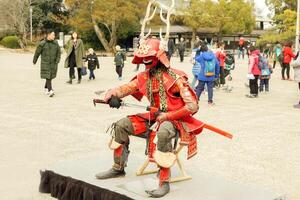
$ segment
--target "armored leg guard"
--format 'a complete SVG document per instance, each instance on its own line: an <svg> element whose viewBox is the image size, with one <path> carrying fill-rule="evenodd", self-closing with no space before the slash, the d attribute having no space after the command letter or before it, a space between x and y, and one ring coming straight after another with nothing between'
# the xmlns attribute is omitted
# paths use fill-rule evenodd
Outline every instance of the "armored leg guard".
<svg viewBox="0 0 300 200"><path fill-rule="evenodd" d="M165 168L161 167L159 171L159 187L157 189L149 191L146 191L146 193L148 193L150 197L155 198L159 198L165 196L168 192L169 194L170 188L169 182L170 176L170 168Z"/></svg>
<svg viewBox="0 0 300 200"><path fill-rule="evenodd" d="M112 168L107 171L96 174L96 178L99 179L107 179L114 178L118 177L125 176L126 173L125 173L124 169L126 166L127 161L129 153L128 147L125 145L120 144L115 150L114 148L114 164Z"/></svg>

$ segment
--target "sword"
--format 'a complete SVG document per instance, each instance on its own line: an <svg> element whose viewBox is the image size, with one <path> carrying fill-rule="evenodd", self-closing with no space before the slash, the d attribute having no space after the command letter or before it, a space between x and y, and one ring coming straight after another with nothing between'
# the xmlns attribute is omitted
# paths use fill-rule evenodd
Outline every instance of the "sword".
<svg viewBox="0 0 300 200"><path fill-rule="evenodd" d="M131 103L126 103L122 101L121 104L121 106L128 107L140 108L144 109L153 113L159 114L159 112L161 112L158 108L147 106L140 105ZM234 138L232 134L228 132L213 126L208 124L204 123L203 129L204 128L219 134L230 139ZM109 104L103 100L99 99L93 99L94 106L96 106L97 103L105 104ZM157 128L158 130L160 124L157 122L155 122L150 128L150 130L157 131Z"/></svg>

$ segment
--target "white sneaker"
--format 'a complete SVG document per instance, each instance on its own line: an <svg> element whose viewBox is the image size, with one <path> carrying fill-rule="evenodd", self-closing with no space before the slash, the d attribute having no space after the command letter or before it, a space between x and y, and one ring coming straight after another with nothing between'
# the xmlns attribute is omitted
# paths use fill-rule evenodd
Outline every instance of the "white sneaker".
<svg viewBox="0 0 300 200"><path fill-rule="evenodd" d="M52 89L49 93L49 97L52 97L56 94L55 93Z"/></svg>
<svg viewBox="0 0 300 200"><path fill-rule="evenodd" d="M44 91L45 95L49 95L49 92L47 88L45 88Z"/></svg>

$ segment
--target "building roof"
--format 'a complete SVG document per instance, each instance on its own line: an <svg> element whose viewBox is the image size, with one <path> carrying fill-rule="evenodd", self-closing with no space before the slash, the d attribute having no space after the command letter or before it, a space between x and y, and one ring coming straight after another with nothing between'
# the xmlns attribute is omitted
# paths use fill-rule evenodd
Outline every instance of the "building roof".
<svg viewBox="0 0 300 200"><path fill-rule="evenodd" d="M170 28L170 34L179 34L188 33L192 33L192 29L186 26L174 25L173 24ZM218 29L217 28L207 27L202 27L197 30L197 33L204 34L216 34L218 33ZM269 30L254 30L249 34L245 34L241 32L230 34L231 35L249 35L260 36L267 32ZM160 32L160 28L162 27L156 26L152 26L151 29L151 33L154 34L159 34ZM163 26L162 29L162 33L165 33L165 26ZM147 27L145 31L147 32L150 30Z"/></svg>

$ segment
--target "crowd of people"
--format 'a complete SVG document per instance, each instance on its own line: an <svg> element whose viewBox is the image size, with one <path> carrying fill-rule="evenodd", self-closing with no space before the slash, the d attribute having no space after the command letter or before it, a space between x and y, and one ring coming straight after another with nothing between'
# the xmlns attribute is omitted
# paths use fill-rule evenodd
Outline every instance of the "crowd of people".
<svg viewBox="0 0 300 200"><path fill-rule="evenodd" d="M225 44L222 42L216 42L212 45L202 41L197 36L191 55L192 71L193 77L190 83L199 100L202 94L208 94L208 106L214 105L213 96L214 90L221 88L230 93L233 88L225 80L231 80L231 72L235 67L235 59L233 54L229 51L225 51ZM247 46L242 36L238 45L238 59L244 59L244 50L246 49L249 61L247 78L249 79L249 85L250 90L246 97L251 98L257 98L260 92L268 93L270 90L270 84L269 80L277 63L281 66L281 72L282 80L292 80L290 76L290 63L299 56L292 51L292 44L287 42L282 45L277 41L272 50L260 52L254 45ZM97 56L92 48L88 49L87 55L82 41L77 32L73 32L70 39L66 44L65 48L66 52L66 57L64 67L69 69L69 77L68 84L72 84L75 78L75 71L77 71L77 84L81 83L82 76L87 74L86 69L89 70L88 80L95 80L95 75L94 71L100 67ZM60 61L61 52L58 44L55 40L55 35L54 31L48 31L45 39L40 42L36 50L33 61L34 65L41 54L41 78L46 80L44 88L46 94L52 98L55 94L52 84L52 80L57 76L57 66ZM119 80L122 80L122 74L124 66L126 62L126 54L118 44L115 48L114 65ZM182 37L178 46L180 62L184 62L184 56L186 44ZM166 54L170 61L175 50L175 46L173 40L168 40ZM293 107L300 108L300 102ZM135 72L140 69L138 64ZM300 88L300 80L294 80L299 82L299 90ZM272 58L272 63L269 59Z"/></svg>
<svg viewBox="0 0 300 200"><path fill-rule="evenodd" d="M225 51L225 46L223 42L216 43L210 48L202 41L197 41L192 51L191 60L193 65L192 69L193 79L190 85L194 88L198 98L207 91L208 95L208 105L214 105L213 98L213 94L214 88L222 88L229 92L234 88L226 85L226 77L231 81L230 73L235 67L235 62L234 55L228 51ZM238 45L238 59L244 59L244 50L247 50L248 60L248 69L247 77L250 84L246 84L250 90L246 97L251 98L257 98L259 94L263 92L268 93L270 90L269 81L277 62L279 63L282 69L281 70L282 80L292 80L290 76L290 65L293 60L295 69L300 66L300 62L294 62L298 58L298 54L293 53L292 44L288 42L283 44L283 49L279 41L275 44L271 55L268 53L262 52L256 47L250 44L252 42L246 42L251 45L244 46L246 45L243 38L241 38ZM300 78L295 78L299 85L300 90ZM293 107L300 108L300 102ZM295 77L299 72L295 72ZM270 62L270 58L274 59Z"/></svg>
<svg viewBox="0 0 300 200"><path fill-rule="evenodd" d="M113 166L106 171L99 172L95 176L98 180L103 180L125 176L129 153L130 135L147 139L146 153L149 160L154 160L159 169L157 176L159 185L156 189L144 191L151 197L156 198L162 197L170 192L171 168L176 160L177 139L179 139L188 146L188 159L197 154L197 142L196 135L200 134L204 128L210 127L193 117L199 111L198 101L206 89L208 96L208 106L214 106L214 89L223 88L230 93L232 89L226 85L226 78L230 75L230 71L235 68L235 58L230 52L226 52L224 43L220 42L210 45L200 40L196 41L191 57L193 80L189 85L187 75L183 72L172 67L165 47L162 43L163 39L141 37L140 47L134 54L132 63L138 65L145 64L145 70L137 74L129 82L106 91L105 97L100 100L95 98L93 103L106 103L112 108L120 108L123 97L132 95L136 100L140 100L145 96L149 101L149 113L129 115L113 123L109 128L112 137L109 143L109 147L113 152ZM65 67L69 69L69 79L66 84L72 84L75 77L75 71L77 71L77 84L81 83L82 75L86 74L85 67L90 71L89 80L95 80L94 70L100 67L98 59L93 49L89 49L87 56L85 51L83 41L79 38L77 33L73 31L71 39L67 42L66 51ZM41 55L41 78L46 80L45 86L46 94L53 98L55 93L52 87L52 80L56 77L61 55L61 51L53 31L48 31L45 39L39 43L33 58L34 65ZM273 68L269 62L266 55L262 54L255 46L249 46L247 54L249 55L248 74L250 93L245 96L257 99L259 92L269 92L269 81ZM289 70L292 59L299 57L292 52L291 44L285 44L280 54L273 57L282 64L282 77L287 71L287 80L291 80L289 76ZM122 73L126 58L125 52L117 45L115 49L114 63L118 79L122 80ZM219 133L223 132L216 128L207 128ZM183 62L184 56L180 53L180 62ZM299 67L300 69L300 59L297 59ZM176 139L173 146L172 138ZM300 108L300 103L294 108ZM153 142L156 136L158 142ZM260 79L260 85L257 84Z"/></svg>

